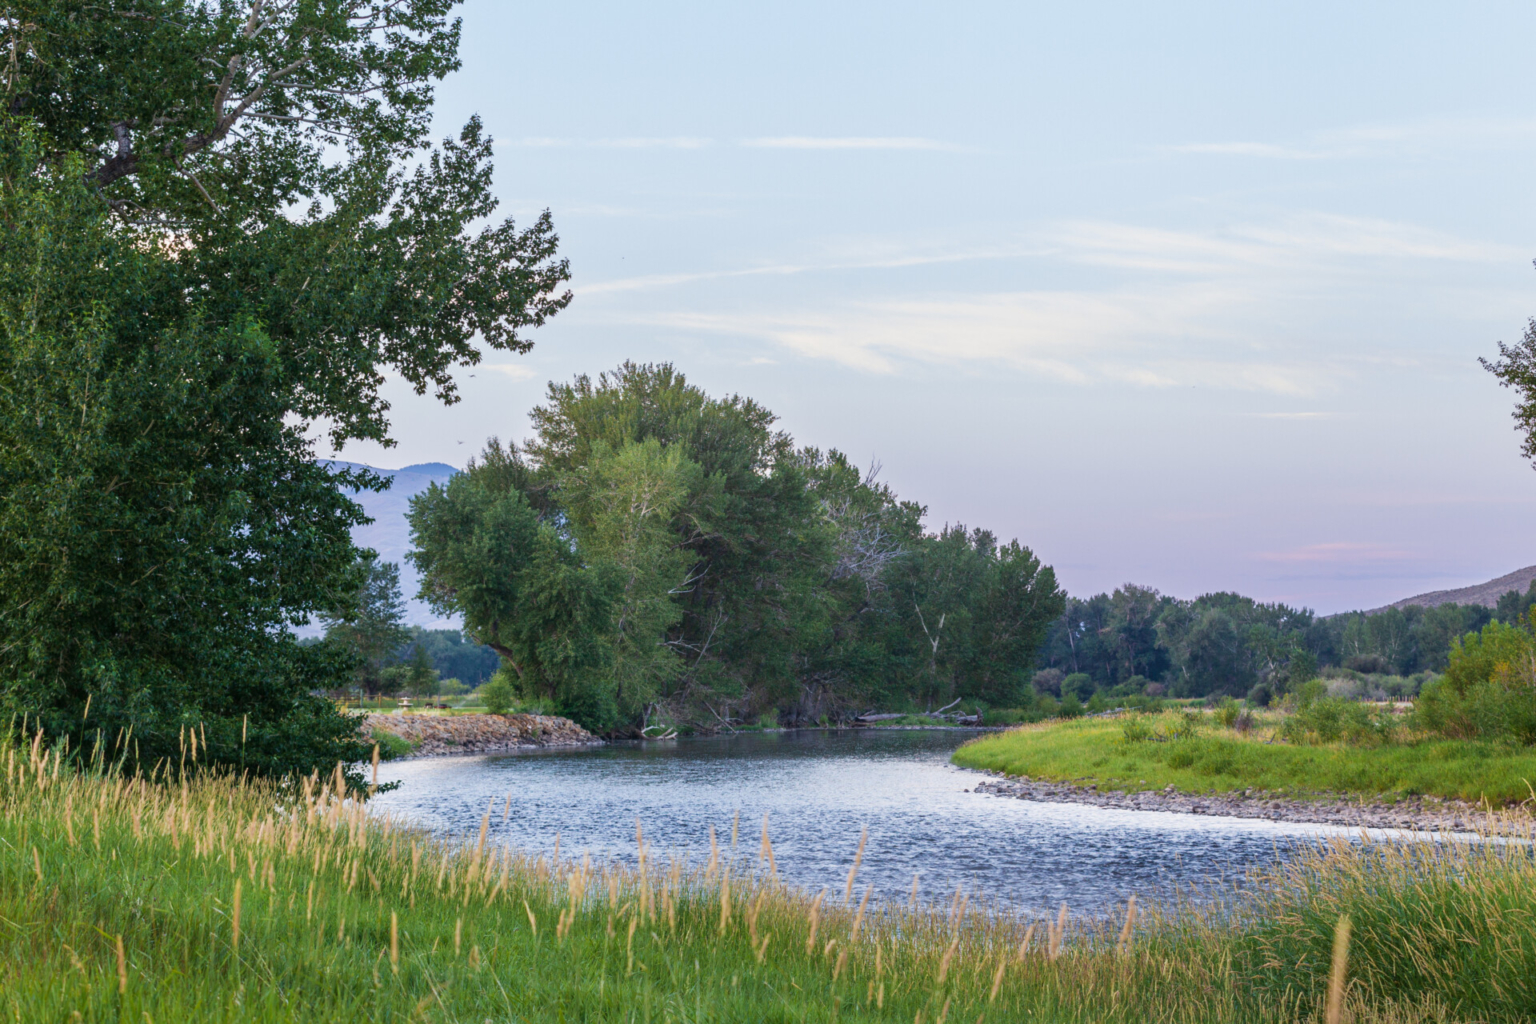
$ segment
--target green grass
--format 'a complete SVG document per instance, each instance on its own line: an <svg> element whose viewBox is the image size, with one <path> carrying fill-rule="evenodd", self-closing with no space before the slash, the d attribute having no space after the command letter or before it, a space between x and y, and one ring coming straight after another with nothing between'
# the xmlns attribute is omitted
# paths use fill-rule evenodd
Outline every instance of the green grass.
<svg viewBox="0 0 1536 1024"><path fill-rule="evenodd" d="M1533 795L1526 779L1536 785L1536 750L1488 742L1429 739L1369 746L1334 744L1302 745L1274 741L1273 731L1261 728L1246 737L1210 724L1191 737L1164 742L1125 740L1125 717L1042 723L979 738L961 747L953 757L956 765L1056 781L1097 784L1101 788L1128 790L1162 789L1169 785L1188 793L1226 792L1249 789L1299 796L1328 792L1391 800L1412 794L1507 804L1528 800ZM1155 718L1162 724L1175 724L1177 715Z"/></svg>
<svg viewBox="0 0 1536 1024"><path fill-rule="evenodd" d="M0 1020L111 1022L344 1021L524 1022L889 1021L1260 1022L1318 1019L1327 987L1334 925L1342 913L1356 921L1348 1008L1355 1022L1517 1021L1536 1015L1536 869L1527 845L1446 848L1426 857L1376 845L1320 850L1251 888L1258 896L1204 911L1174 908L1144 912L1121 946L1122 907L1109 919L1053 934L1050 925L992 912L963 897L948 906L860 905L865 890L856 881L818 899L777 884L756 840L693 867L644 849L643 869L526 857L484 844L484 831L449 844L372 816L316 778L290 787L207 775L157 782L69 770L37 747L0 750Z"/></svg>
<svg viewBox="0 0 1536 1024"><path fill-rule="evenodd" d="M419 744L393 733L375 727L371 732L371 738L378 747L382 759L387 760L410 756L418 748Z"/></svg>

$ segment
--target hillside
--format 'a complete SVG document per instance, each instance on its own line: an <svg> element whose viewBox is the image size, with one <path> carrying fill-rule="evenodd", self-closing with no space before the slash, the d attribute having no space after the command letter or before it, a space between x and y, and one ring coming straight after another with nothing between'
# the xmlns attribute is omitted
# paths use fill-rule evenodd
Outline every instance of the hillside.
<svg viewBox="0 0 1536 1024"><path fill-rule="evenodd" d="M1490 608L1496 606L1499 598L1511 590L1525 592L1536 577L1536 566L1529 566L1486 582L1462 588L1430 592L1418 595L1372 610L1368 614L1394 608L1404 608L1411 605L1431 607L1449 603L1479 605Z"/></svg>
<svg viewBox="0 0 1536 1024"><path fill-rule="evenodd" d="M438 618L425 603L416 599L418 575L404 557L411 547L409 527L406 520L410 498L424 491L432 483L443 483L459 471L444 463L427 463L408 466L398 470L389 470L346 462L333 462L332 465L365 468L393 480L392 488L382 493L365 492L354 496L374 520L372 524L357 528L353 533L356 544L376 550L382 560L399 564L402 590L407 600L406 622L435 629L457 627L458 621Z"/></svg>

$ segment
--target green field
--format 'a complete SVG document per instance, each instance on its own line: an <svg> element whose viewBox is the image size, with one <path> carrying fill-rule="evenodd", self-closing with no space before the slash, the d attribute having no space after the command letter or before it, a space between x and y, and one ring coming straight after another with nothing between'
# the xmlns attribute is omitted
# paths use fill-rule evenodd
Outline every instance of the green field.
<svg viewBox="0 0 1536 1024"><path fill-rule="evenodd" d="M41 748L0 749L0 1019L27 1022L427 1021L480 1022L958 1021L1214 1022L1324 1019L1340 915L1355 922L1340 997L1353 1021L1526 1020L1536 1011L1536 867L1528 846L1339 847L1311 852L1250 890L1260 895L1209 909L1145 908L1126 929L1127 904L1098 922L1017 919L964 896L941 906L869 903L858 880L815 897L779 885L757 837L722 845L710 863L686 865L646 849L642 867L525 858L484 843L484 828L505 806L490 807L479 834L448 844L376 818L317 778L289 786L194 776L153 782L100 771L78 776Z"/></svg>
<svg viewBox="0 0 1536 1024"><path fill-rule="evenodd" d="M1536 783L1536 750L1492 742L1427 739L1375 745L1331 744L1301 745L1276 740L1272 730L1262 726L1245 736L1210 724L1191 735L1161 742L1150 739L1127 740L1125 723L1141 716L1042 723L982 737L963 746L953 757L957 765L1053 781L1093 783L1102 788L1133 791L1173 786L1187 794L1249 790L1303 797L1326 792L1389 800L1416 795L1483 801L1501 806L1528 800ZM1173 729L1182 721L1176 714L1152 720Z"/></svg>

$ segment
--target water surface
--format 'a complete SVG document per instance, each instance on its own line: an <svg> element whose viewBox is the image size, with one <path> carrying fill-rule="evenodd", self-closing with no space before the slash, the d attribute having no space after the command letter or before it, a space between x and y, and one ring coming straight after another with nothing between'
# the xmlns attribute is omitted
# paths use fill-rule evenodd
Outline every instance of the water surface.
<svg viewBox="0 0 1536 1024"><path fill-rule="evenodd" d="M558 835L562 853L633 861L637 817L654 854L686 855L694 865L708 860L710 825L727 845L739 811L741 855L756 858L765 813L781 878L812 891L824 886L841 895L863 827L870 831L858 883L887 898L907 899L916 873L920 899L947 899L958 887L1032 911L1054 910L1063 900L1085 914L1107 912L1134 892L1140 900L1165 898L1177 887L1210 888L1275 860L1298 842L1330 830L1317 826L1159 812L1140 812L1022 801L968 792L982 776L951 767L948 756L971 734L952 730L759 733L612 746L595 749L409 760L381 766L380 781L401 781L400 789L377 798L375 806L446 835L473 835L491 804L491 838L532 853L552 851ZM509 793L513 810L504 822L501 816Z"/></svg>

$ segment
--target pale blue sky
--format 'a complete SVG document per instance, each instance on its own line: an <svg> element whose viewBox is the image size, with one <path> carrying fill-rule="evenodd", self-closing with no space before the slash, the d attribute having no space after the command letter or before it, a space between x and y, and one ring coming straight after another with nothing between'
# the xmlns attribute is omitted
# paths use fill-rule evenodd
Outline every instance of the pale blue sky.
<svg viewBox="0 0 1536 1024"><path fill-rule="evenodd" d="M465 7L464 69L440 90L441 133L478 111L498 141L497 187L507 210L524 220L550 207L574 271L575 303L538 334L535 351L463 374L464 403L448 410L392 385L398 449L348 446L343 457L390 467L434 460L460 465L492 434L521 440L545 381L633 360L671 360L712 393L746 392L770 406L799 441L882 461L887 482L930 508L930 522L982 525L1034 547L1076 595L1135 581L1184 597L1219 588L1336 611L1483 580L1536 561L1536 475L1519 459L1508 394L1475 365L1536 314L1533 61L1536 9L1527 4L1291 4L1262 12L1234 4L470 4Z"/></svg>

